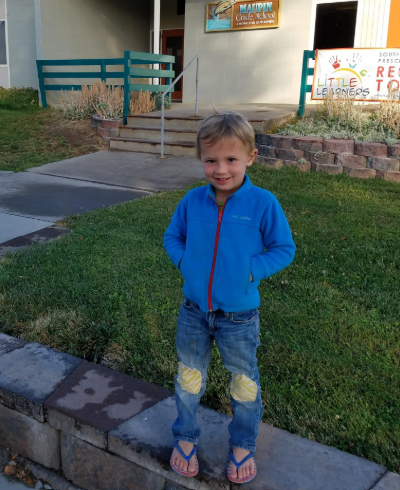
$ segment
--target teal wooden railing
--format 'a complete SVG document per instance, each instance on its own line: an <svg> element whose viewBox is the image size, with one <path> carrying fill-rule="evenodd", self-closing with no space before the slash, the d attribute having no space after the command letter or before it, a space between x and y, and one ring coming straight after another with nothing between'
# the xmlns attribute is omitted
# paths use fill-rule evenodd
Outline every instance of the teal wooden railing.
<svg viewBox="0 0 400 490"><path fill-rule="evenodd" d="M307 77L314 75L314 68L309 67L309 59L315 59L315 51L311 50L304 50L303 59L302 71L299 104L298 115L303 117L305 110L306 98L306 94L311 92L312 86L307 83Z"/></svg>
<svg viewBox="0 0 400 490"><path fill-rule="evenodd" d="M130 95L132 91L137 91L144 90L152 92L164 92L172 82L175 74L171 67L175 61L175 57L173 56L130 51L124 51L124 58L104 59L48 60L36 60L37 65L39 82L39 88L43 107L47 107L46 91L51 90L82 90L82 84L47 84L44 80L53 78L70 79L84 78L87 79L98 79L107 82L107 79L116 78L123 79L124 99L124 124L127 124L127 117L129 113ZM52 66L99 66L101 71L83 72L72 72L44 71L42 67L50 67ZM131 83L132 78L166 78L166 85L158 85L143 83ZM134 65L146 65L149 64L166 64L166 70L138 67ZM122 65L125 69L117 72L107 71L107 65Z"/></svg>
<svg viewBox="0 0 400 490"><path fill-rule="evenodd" d="M175 60L174 56L128 51L124 51L124 72L125 76L124 81L124 124L127 124L127 117L129 113L130 97L130 93L133 91L148 90L152 92L164 92L172 82L175 72L171 69ZM166 85L149 85L141 83L131 83L132 78L166 78ZM161 64L166 64L166 70L161 70L141 68L136 68L131 65L156 64Z"/></svg>
<svg viewBox="0 0 400 490"><path fill-rule="evenodd" d="M42 107L47 107L46 91L51 90L82 90L82 84L46 84L45 79L59 78L64 79L91 78L96 78L106 82L109 78L117 78L124 79L124 71L112 72L107 71L107 65L124 65L124 58L116 58L114 59L86 59L64 60L37 60L36 62L38 71L39 87L41 97ZM101 71L83 72L59 72L43 71L43 67L50 67L52 66L99 66Z"/></svg>

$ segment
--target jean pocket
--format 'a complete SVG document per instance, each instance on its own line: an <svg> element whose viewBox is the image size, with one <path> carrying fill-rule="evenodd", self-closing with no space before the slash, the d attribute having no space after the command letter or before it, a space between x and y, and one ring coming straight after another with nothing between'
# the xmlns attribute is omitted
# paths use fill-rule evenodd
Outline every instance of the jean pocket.
<svg viewBox="0 0 400 490"><path fill-rule="evenodd" d="M182 303L184 307L188 309L199 308L197 304L189 299L185 296Z"/></svg>
<svg viewBox="0 0 400 490"><path fill-rule="evenodd" d="M257 319L258 315L258 310L257 308L255 309L232 313L232 317L231 319L233 323L244 324L248 324L252 323Z"/></svg>

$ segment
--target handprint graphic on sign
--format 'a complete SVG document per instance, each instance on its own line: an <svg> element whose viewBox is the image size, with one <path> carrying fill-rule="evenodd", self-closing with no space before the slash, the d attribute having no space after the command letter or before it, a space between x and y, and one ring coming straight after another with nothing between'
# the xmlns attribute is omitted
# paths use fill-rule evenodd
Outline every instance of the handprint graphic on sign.
<svg viewBox="0 0 400 490"><path fill-rule="evenodd" d="M362 61L362 57L360 53L354 53L351 59L347 59L348 63L349 63L349 67L353 69Z"/></svg>
<svg viewBox="0 0 400 490"><path fill-rule="evenodd" d="M360 75L363 77L367 75L372 69L372 66L370 65L368 65L360 71Z"/></svg>
<svg viewBox="0 0 400 490"><path fill-rule="evenodd" d="M336 69L340 67L340 64L341 60L338 60L338 56L336 56L336 58L332 56L329 61L331 62L329 63L332 63L333 68Z"/></svg>

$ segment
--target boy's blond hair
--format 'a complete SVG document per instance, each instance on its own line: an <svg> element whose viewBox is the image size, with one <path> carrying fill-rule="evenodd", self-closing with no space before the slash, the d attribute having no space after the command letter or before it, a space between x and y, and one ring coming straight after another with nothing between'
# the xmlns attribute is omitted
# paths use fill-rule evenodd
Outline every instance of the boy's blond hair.
<svg viewBox="0 0 400 490"><path fill-rule="evenodd" d="M255 149L255 134L253 128L245 117L238 113L234 112L226 112L212 115L206 118L202 123L197 136L196 149L196 154L198 159L201 160L201 149L200 145L202 141L211 146L221 139L228 137L235 137L239 139L250 153Z"/></svg>

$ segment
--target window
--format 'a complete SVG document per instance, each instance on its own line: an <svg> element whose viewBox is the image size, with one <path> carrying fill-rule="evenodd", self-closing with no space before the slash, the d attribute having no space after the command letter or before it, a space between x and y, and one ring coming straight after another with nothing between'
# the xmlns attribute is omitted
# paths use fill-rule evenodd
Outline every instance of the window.
<svg viewBox="0 0 400 490"><path fill-rule="evenodd" d="M357 12L357 1L344 2L326 3L317 5L315 29L314 41L314 45L313 49L323 49L346 48L354 47L354 42Z"/></svg>
<svg viewBox="0 0 400 490"><path fill-rule="evenodd" d="M0 20L0 65L6 65L7 63L6 46L5 25L5 20Z"/></svg>
<svg viewBox="0 0 400 490"><path fill-rule="evenodd" d="M184 15L185 13L185 0L177 0L177 15Z"/></svg>

